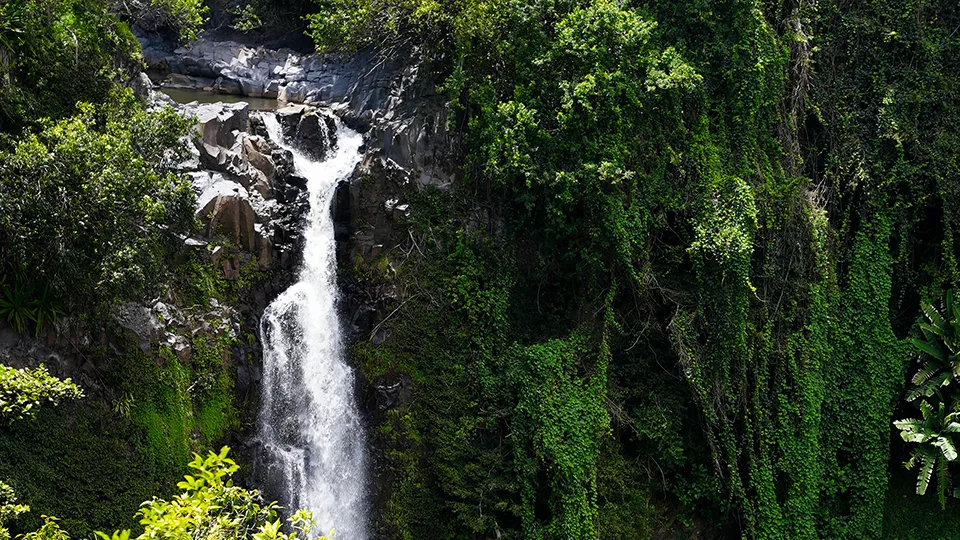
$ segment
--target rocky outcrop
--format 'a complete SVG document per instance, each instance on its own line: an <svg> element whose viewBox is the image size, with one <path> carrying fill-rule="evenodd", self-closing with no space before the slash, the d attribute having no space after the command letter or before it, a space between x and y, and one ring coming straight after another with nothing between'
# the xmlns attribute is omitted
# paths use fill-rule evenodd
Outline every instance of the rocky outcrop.
<svg viewBox="0 0 960 540"><path fill-rule="evenodd" d="M222 239L255 256L261 268L269 268L278 263L285 266L295 250L300 219L307 205L303 192L304 185L294 176L292 156L264 136L251 133L256 125L262 124L256 113L251 113L246 103L228 104L218 103L201 105L195 103L179 107L182 114L196 119L196 135L193 139L193 157L180 165L180 170L190 176L198 198L198 218L203 225L202 238L192 240L201 243ZM231 264L224 267L225 278L231 279L236 272Z"/></svg>
<svg viewBox="0 0 960 540"><path fill-rule="evenodd" d="M150 351L152 346L158 342L163 333L163 327L154 313L148 307L133 303L127 303L116 308L114 312L114 320L135 339L140 349L146 353Z"/></svg>
<svg viewBox="0 0 960 540"><path fill-rule="evenodd" d="M448 115L445 98L437 94L433 80L424 74L411 51L406 50L383 55L368 51L353 55L303 55L290 50L273 50L230 42L198 41L173 50L142 36L144 56L154 82L163 87L196 89L243 96L276 98L291 103L329 107L353 127L365 133L367 145L406 171L411 179L420 186L450 187L456 172L454 165L455 143L446 130ZM311 136L308 125L306 135Z"/></svg>

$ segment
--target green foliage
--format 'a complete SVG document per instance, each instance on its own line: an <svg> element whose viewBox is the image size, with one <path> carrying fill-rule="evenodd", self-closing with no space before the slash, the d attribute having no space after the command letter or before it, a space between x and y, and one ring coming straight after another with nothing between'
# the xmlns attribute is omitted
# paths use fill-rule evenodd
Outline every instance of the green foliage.
<svg viewBox="0 0 960 540"><path fill-rule="evenodd" d="M943 400L943 388L949 386L956 377L960 377L960 334L960 306L954 305L954 289L945 292L943 312L927 302L921 302L921 306L926 322L920 322L918 326L922 333L923 339L911 338L911 342L919 352L919 366L911 381L914 386L906 396L907 401L913 401L921 396L929 398L935 393ZM956 400L955 395L957 390L955 386L947 389L949 403L954 404Z"/></svg>
<svg viewBox="0 0 960 540"><path fill-rule="evenodd" d="M160 350L159 359L144 354L134 345L130 345L110 375L120 394L118 402L118 414L128 417L130 424L138 430L138 435L133 439L136 446L144 455L151 457L170 482L177 477L193 449L216 444L232 429L238 427L238 414L233 403L233 380L228 370L225 351L230 342L207 337L201 334L192 340L192 352L188 363L182 363L169 351ZM121 414L124 407L128 414Z"/></svg>
<svg viewBox="0 0 960 540"><path fill-rule="evenodd" d="M9 530L5 527L9 520L30 510L27 505L17 504L17 500L13 488L6 484L0 481L0 540L10 540L10 535Z"/></svg>
<svg viewBox="0 0 960 540"><path fill-rule="evenodd" d="M10 0L0 7L0 131L17 133L23 126L34 125L42 117L61 118L74 114L77 102L99 103L107 100L116 82L126 80L132 75L139 57L139 45L129 29L111 13L111 3L97 0Z"/></svg>
<svg viewBox="0 0 960 540"><path fill-rule="evenodd" d="M598 536L600 523L597 502L596 470L601 441L607 430L609 419L604 407L607 357L597 360L595 371L588 377L577 376L577 365L585 360L580 356L589 354L584 337L575 336L566 341L557 340L516 350L508 356L512 371L510 378L518 393L513 419L515 466L521 484L523 537L528 538L590 538ZM537 517L535 507L545 502L550 508L550 520ZM603 344L600 355L607 355Z"/></svg>
<svg viewBox="0 0 960 540"><path fill-rule="evenodd" d="M366 268L371 279L394 279L404 297L384 325L394 335L379 347L366 343L356 351L368 378L402 369L417 380L417 401L388 426L396 477L389 518L404 537L431 532L416 517L416 509L447 502L429 516L451 537L475 535L589 537L633 531L658 522L650 507L667 508L690 526L706 520L721 537L770 538L880 538L891 455L890 426L903 384L906 334L918 301L957 281L958 109L960 5L928 2L773 2L552 0L548 1L324 0L311 18L311 31L321 51L384 44L422 55L451 100L453 128L463 136L464 182L445 200L415 198L410 234L418 246L391 277ZM925 356L914 386L931 397L952 371L952 329L931 320L919 339L944 357ZM616 480L597 463L635 463ZM610 417L610 432L598 435L599 407ZM610 501L611 484L629 486L621 501ZM603 372L603 388L590 385Z"/></svg>
<svg viewBox="0 0 960 540"><path fill-rule="evenodd" d="M115 104L99 109L82 104L80 115L69 120L45 123L41 133L26 136L0 155L0 251L7 266L28 281L17 283L29 308L28 291L39 289L62 302L67 311L87 313L112 300L138 297L154 285L170 249L177 247L178 235L192 230L195 198L189 183L169 172L182 151L181 136L187 131L187 123L170 109L145 114L128 91L115 94ZM37 313L35 318L40 322L49 315Z"/></svg>
<svg viewBox="0 0 960 540"><path fill-rule="evenodd" d="M276 515L276 502L261 506L259 492L235 486L230 478L240 467L227 456L230 448L224 447L219 453L209 452L205 458L196 453L189 465L195 474L185 476L177 485L183 492L169 500L155 499L145 502L139 513L145 531L136 540L167 539L214 538L218 539L291 540L307 537L313 525L312 517L309 512L297 511L290 519L294 531L289 534L280 531L281 522ZM131 531L117 531L111 536L98 532L98 536L104 540L128 540Z"/></svg>
<svg viewBox="0 0 960 540"><path fill-rule="evenodd" d="M160 539L190 539L197 538L231 540L251 538L255 540L293 540L307 538L314 524L311 513L304 510L297 511L289 519L293 532L288 534L280 530L281 522L277 517L277 503L261 504L259 492L235 486L230 478L240 467L228 457L229 447L224 447L219 453L209 452L206 458L196 454L189 465L194 471L194 475L188 475L176 486L183 492L167 501L156 497L143 503L137 515L145 532L133 538L137 540ZM9 540L9 532L3 527L5 520L30 510L25 506L17 505L13 490L0 482L0 537ZM55 518L44 516L44 523L36 530L20 536L26 540L69 540L70 536L60 527ZM130 540L131 530L121 530L109 535L96 530L96 535L103 540ZM327 540L326 536L317 539Z"/></svg>
<svg viewBox="0 0 960 540"><path fill-rule="evenodd" d="M132 516L142 501L155 495L168 493L178 477L183 475L182 462L174 472L160 469L151 455L137 449L132 442L140 436L138 430L95 398L66 403L55 409L44 407L29 422L18 422L0 431L0 476L12 486L20 497L33 510L10 524L14 535L35 531L44 525L43 515L54 515L63 518L58 525L74 538L89 537L95 528L133 527L137 525Z"/></svg>
<svg viewBox="0 0 960 540"><path fill-rule="evenodd" d="M957 537L960 532L960 516L958 516L956 499L948 499L946 510L942 508L935 497L920 496L915 493L916 477L899 467L892 475L884 512L883 538L891 540L913 540L948 539Z"/></svg>
<svg viewBox="0 0 960 540"><path fill-rule="evenodd" d="M25 334L32 326L38 336L47 324L56 323L61 314L50 295L47 287L36 289L27 284L25 278L19 276L15 279L9 279L4 275L0 279L0 319L5 319L18 333Z"/></svg>
<svg viewBox="0 0 960 540"><path fill-rule="evenodd" d="M913 402L922 396L933 399L933 406L924 398L918 406L923 418L894 421L904 442L917 444L906 466L910 469L919 464L917 494L925 494L935 467L937 471L938 497L942 508L946 507L949 480L948 463L957 460L957 455L953 433L960 429L957 419L957 378L960 369L957 365L957 334L960 312L955 305L955 290L945 291L942 310L921 300L923 316L917 323L924 339L912 338L911 341L918 353L918 367L910 381L913 386L906 394L906 401Z"/></svg>
<svg viewBox="0 0 960 540"><path fill-rule="evenodd" d="M173 354L160 351L154 358L145 354L134 344L128 345L123 355L104 365L99 373L102 382L113 388L117 396L112 407L99 400L72 407L57 414L39 413L35 421L14 423L7 431L0 431L0 477L8 479L35 512L17 521L17 531L26 532L43 526L36 513L63 516L62 529L74 537L88 537L93 529L111 527L136 528L138 524L130 518L142 500L156 495L165 496L174 490L192 450L220 443L239 425L239 415L233 404L233 383L225 353L230 341L210 339L201 334L193 340L193 352L188 363L181 363Z"/></svg>
<svg viewBox="0 0 960 540"><path fill-rule="evenodd" d="M233 21L230 26L237 30L248 32L262 27L263 23L256 11L254 4L249 3L242 7L238 7L230 13L233 15Z"/></svg>
<svg viewBox="0 0 960 540"><path fill-rule="evenodd" d="M226 279L220 266L212 263L210 254L191 252L186 254L172 266L172 279L169 285L181 304L187 307L198 306L208 307L211 298L225 305L236 305L244 301L244 295L248 294L253 288L270 277L270 273L260 268L257 259L242 252L231 244L208 245L208 252L220 247L226 252L221 256L223 260L233 257L239 268L237 277L231 281Z"/></svg>
<svg viewBox="0 0 960 540"><path fill-rule="evenodd" d="M43 365L32 370L22 370L0 365L0 416L11 421L23 419L34 415L37 407L45 403L56 404L65 399L77 399L83 396L82 390L69 379L62 381L50 375Z"/></svg>
<svg viewBox="0 0 960 540"><path fill-rule="evenodd" d="M202 0L126 0L120 4L122 8L121 13L134 23L143 28L150 31L157 31L163 29L171 30L183 41L197 40L198 34L206 20L205 16L209 9Z"/></svg>

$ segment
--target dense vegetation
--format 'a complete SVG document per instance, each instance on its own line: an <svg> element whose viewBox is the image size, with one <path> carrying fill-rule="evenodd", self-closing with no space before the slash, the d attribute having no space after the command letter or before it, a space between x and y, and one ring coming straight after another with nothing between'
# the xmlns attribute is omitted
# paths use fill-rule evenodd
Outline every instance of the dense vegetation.
<svg viewBox="0 0 960 540"><path fill-rule="evenodd" d="M250 32L306 12L312 37L324 52L375 47L410 53L433 71L450 103L451 129L462 135L462 175L453 191L411 192L410 251L354 267L356 278L375 284L391 280L401 294L379 327L389 339L357 343L353 354L367 379L404 372L414 379L416 400L391 411L375 429L390 467L390 490L380 530L395 538L648 538L655 535L760 538L940 538L960 535L956 513L960 306L950 291L959 284L960 180L960 5L952 1L568 0L324 0L288 3L264 1L212 3L230 10L234 27ZM99 317L112 305L171 289L187 308L226 290L199 260L175 256L177 242L195 228L190 186L170 172L189 124L169 111L146 112L123 86L138 70L138 47L126 23L190 39L203 19L204 6L194 0L6 0L0 7L0 317L20 333L38 333L66 315L107 334ZM223 453L193 460L194 475L175 486L192 451L217 444L238 421L223 363L233 337L190 336L194 357L184 363L166 348L85 351L103 360L104 395L35 411L44 402L79 397L79 388L41 371L0 370L0 480L0 521L33 539L89 536L95 529L134 528L143 538L200 536L282 538L274 508L226 480L237 468ZM294 525L305 535L309 517L297 513ZM25 515L11 488L35 510Z"/></svg>
<svg viewBox="0 0 960 540"><path fill-rule="evenodd" d="M71 380L58 381L43 367L22 370L0 365L0 536L53 539L92 537L95 530L129 529L146 538L192 537L209 533L220 538L282 538L274 506L259 503L259 495L225 483L237 467L222 454L192 463L202 480L183 487L184 494L167 502L156 499L134 516L142 502L172 495L187 469L191 452L216 447L240 426L230 352L239 337L202 321L210 331L178 331L190 354L180 356L166 343L144 348L118 327L113 315L120 304L162 297L190 319L205 317L212 298L237 303L238 292L253 280L226 283L207 258L183 251L183 239L196 231L194 194L188 180L172 172L183 157L191 123L168 108L147 112L126 86L140 70L139 47L126 22L167 28L186 37L195 35L204 11L196 0L162 0L116 4L94 0L8 0L0 5L0 320L16 333L41 337L35 343L58 343L85 364L77 373L88 379L83 393ZM55 409L39 406L77 397ZM308 526L308 516L299 515L300 525Z"/></svg>
<svg viewBox="0 0 960 540"><path fill-rule="evenodd" d="M414 376L417 399L407 409L392 412L379 428L395 475L384 528L401 537L634 538L708 530L729 538L819 538L940 537L883 517L902 505L901 470L913 451L923 493L928 481L951 484L955 398L916 400L911 384L941 385L955 374L952 344L918 349L908 340L936 333L917 324L921 302L938 303L959 276L955 241L958 174L957 87L960 8L956 2L767 2L560 0L321 0L310 28L322 51L389 43L418 52L442 81L455 115L451 128L464 133L464 179L452 193L414 194L413 250L392 260L404 294L387 326L394 335L382 345L359 344L355 355L369 378L399 370ZM938 368L909 366L918 354L931 355ZM387 261L359 271L373 281Z"/></svg>

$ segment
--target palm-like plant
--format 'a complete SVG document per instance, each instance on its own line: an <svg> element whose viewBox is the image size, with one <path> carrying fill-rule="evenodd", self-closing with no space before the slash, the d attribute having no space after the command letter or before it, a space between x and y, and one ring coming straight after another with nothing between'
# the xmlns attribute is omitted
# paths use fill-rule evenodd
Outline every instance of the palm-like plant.
<svg viewBox="0 0 960 540"><path fill-rule="evenodd" d="M10 53L18 50L24 46L23 39L25 34L26 20L27 18L25 5L22 0L10 0L0 4L0 49L5 49Z"/></svg>
<svg viewBox="0 0 960 540"><path fill-rule="evenodd" d="M913 401L921 396L929 397L951 383L956 378L960 378L960 324L960 307L954 300L954 290L948 290L945 295L942 313L932 304L921 302L925 320L918 324L925 339L911 338L911 342L920 352L919 361L921 366L911 379L913 387L907 392L906 400Z"/></svg>
<svg viewBox="0 0 960 540"><path fill-rule="evenodd" d="M936 411L925 399L919 404L923 419L907 419L894 422L895 426L901 430L900 434L905 442L918 444L906 466L909 471L919 464L917 494L921 495L925 494L932 477L935 467L938 471L938 494L942 508L946 503L947 473L947 463L956 460L958 455L954 438L960 431L960 413L955 410L949 413L941 401Z"/></svg>
<svg viewBox="0 0 960 540"><path fill-rule="evenodd" d="M56 322L61 314L47 288L38 289L31 287L21 278L7 280L6 276L0 276L0 320L5 320L19 333L24 334L32 326L38 335L45 325Z"/></svg>

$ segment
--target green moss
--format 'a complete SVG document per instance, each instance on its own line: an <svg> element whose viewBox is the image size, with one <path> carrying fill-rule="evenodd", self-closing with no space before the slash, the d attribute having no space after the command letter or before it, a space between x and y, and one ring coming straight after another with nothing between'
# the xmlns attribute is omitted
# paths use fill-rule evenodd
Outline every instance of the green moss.
<svg viewBox="0 0 960 540"><path fill-rule="evenodd" d="M152 386L129 389L133 396L133 403L130 416L131 423L142 431L143 437L137 442L144 454L153 456L159 467L171 471L171 477L176 478L174 471L182 471L190 456L190 427L192 423L192 412L189 401L187 390L190 383L189 370L174 359L154 372L157 378ZM140 365L151 363L152 359L144 359Z"/></svg>

